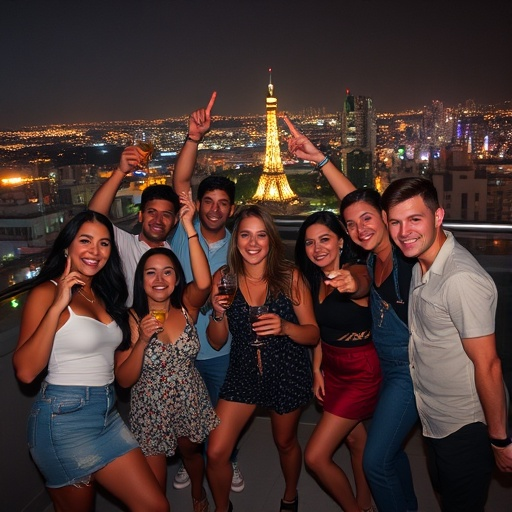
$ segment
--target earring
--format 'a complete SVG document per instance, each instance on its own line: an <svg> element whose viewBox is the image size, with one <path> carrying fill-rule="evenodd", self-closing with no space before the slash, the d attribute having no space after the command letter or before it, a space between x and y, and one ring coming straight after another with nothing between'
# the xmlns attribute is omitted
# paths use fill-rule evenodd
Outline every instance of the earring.
<svg viewBox="0 0 512 512"><path fill-rule="evenodd" d="M65 258L69 257L68 256L68 250L66 249L65 248L64 253Z"/></svg>

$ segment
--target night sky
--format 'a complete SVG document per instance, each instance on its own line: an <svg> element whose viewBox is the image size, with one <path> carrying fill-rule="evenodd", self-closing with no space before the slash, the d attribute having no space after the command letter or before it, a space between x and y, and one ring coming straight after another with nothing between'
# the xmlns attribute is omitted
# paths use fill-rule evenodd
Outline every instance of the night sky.
<svg viewBox="0 0 512 512"><path fill-rule="evenodd" d="M201 106L205 106L213 89L219 94L212 114L223 115L263 114L270 67L280 110L295 113L307 107L326 108L328 112L340 111L346 91L372 97L377 112L397 112L429 105L434 98L451 107L470 99L481 105L512 100L512 1L506 0L479 2L477 10L466 1L307 0L87 0L2 0L0 19L1 70L0 81L0 130L43 124L164 118L184 115Z"/></svg>

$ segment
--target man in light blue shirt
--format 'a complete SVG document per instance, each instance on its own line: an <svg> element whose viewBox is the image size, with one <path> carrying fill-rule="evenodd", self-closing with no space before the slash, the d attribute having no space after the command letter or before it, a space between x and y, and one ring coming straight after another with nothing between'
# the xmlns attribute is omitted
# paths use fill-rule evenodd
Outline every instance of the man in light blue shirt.
<svg viewBox="0 0 512 512"><path fill-rule="evenodd" d="M194 222L200 243L207 257L212 274L227 262L227 254L231 236L225 225L234 212L235 184L227 178L213 175L202 180L198 188L196 203L197 215ZM211 347L206 336L206 331L212 312L211 306L207 303L200 313L196 326L200 341L200 348L195 363L206 384L213 406L218 402L218 395L228 368L231 339L218 351ZM177 194L190 191L191 180L197 157L198 147L210 126L211 118L210 113L216 96L214 92L206 109L200 109L192 113L189 120L189 131L183 147L177 160L173 177L173 187ZM187 282L193 279L191 271L187 236L182 226L178 225L170 240L171 247L182 264ZM236 492L242 492L245 482L236 462L236 448L232 456L233 474L231 489ZM190 481L184 468L180 467L173 481L173 486L178 489L188 486Z"/></svg>

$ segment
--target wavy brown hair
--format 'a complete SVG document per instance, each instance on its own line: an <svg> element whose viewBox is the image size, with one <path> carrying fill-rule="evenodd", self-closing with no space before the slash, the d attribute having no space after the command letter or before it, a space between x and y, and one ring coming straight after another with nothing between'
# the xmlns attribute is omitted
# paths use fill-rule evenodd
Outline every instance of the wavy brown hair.
<svg viewBox="0 0 512 512"><path fill-rule="evenodd" d="M256 217L263 221L269 241L269 249L265 271L263 278L267 281L270 294L275 298L281 293L290 299L295 303L292 292L293 278L293 272L296 267L292 262L284 258L285 248L271 214L263 207L259 205L250 205L241 208L236 214L232 231L232 236L228 252L228 262L230 269L238 275L245 275L245 270L244 261L238 249L237 243L241 221L249 217Z"/></svg>

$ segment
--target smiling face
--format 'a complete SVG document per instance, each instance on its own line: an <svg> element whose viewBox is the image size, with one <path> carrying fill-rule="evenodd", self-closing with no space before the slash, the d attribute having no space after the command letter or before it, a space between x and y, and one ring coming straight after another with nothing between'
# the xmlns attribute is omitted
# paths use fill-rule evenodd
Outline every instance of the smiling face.
<svg viewBox="0 0 512 512"><path fill-rule="evenodd" d="M75 237L67 250L68 256L71 260L71 270L80 272L85 277L92 277L98 273L105 265L110 257L112 244L109 232L106 226L99 222L87 221L81 225Z"/></svg>
<svg viewBox="0 0 512 512"><path fill-rule="evenodd" d="M265 262L269 252L269 238L263 220L255 216L248 216L240 221L237 238L237 247L240 254L246 264L253 265L257 265Z"/></svg>
<svg viewBox="0 0 512 512"><path fill-rule="evenodd" d="M307 227L305 234L305 249L307 257L325 273L339 268L340 248L343 247L343 239L338 237L333 231L323 224L317 223Z"/></svg>
<svg viewBox="0 0 512 512"><path fill-rule="evenodd" d="M168 256L161 254L156 254L149 257L144 265L143 280L143 284L144 290L147 296L150 307L152 303L160 303L168 300L173 292L176 285L176 273L173 262Z"/></svg>
<svg viewBox="0 0 512 512"><path fill-rule="evenodd" d="M143 211L139 212L139 220L142 225L140 237L143 240L151 247L158 247L166 240L175 224L177 220L177 216L173 204L169 201L162 199L155 199L147 202Z"/></svg>
<svg viewBox="0 0 512 512"><path fill-rule="evenodd" d="M349 236L351 237L352 241L367 250L376 253L390 245L389 234L381 212L367 202L359 201L350 205L344 210L343 215Z"/></svg>
<svg viewBox="0 0 512 512"><path fill-rule="evenodd" d="M215 233L224 230L227 220L233 213L234 208L227 193L224 190L217 189L205 192L201 200L196 202L196 206L201 224L206 230Z"/></svg>
<svg viewBox="0 0 512 512"><path fill-rule="evenodd" d="M388 218L389 234L406 257L417 257L423 265L424 261L427 269L435 258L444 238L441 226L445 211L440 207L434 212L428 208L421 196L416 196L397 204L389 209Z"/></svg>

